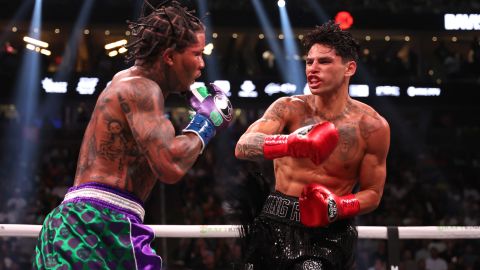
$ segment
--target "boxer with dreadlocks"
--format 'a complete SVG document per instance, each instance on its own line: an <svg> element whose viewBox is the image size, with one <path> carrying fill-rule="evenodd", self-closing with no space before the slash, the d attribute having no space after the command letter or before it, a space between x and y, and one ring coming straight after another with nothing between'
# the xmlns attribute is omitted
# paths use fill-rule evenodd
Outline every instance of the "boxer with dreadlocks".
<svg viewBox="0 0 480 270"><path fill-rule="evenodd" d="M176 1L166 1L154 8L149 2L145 3L152 11L135 22L128 22L134 38L128 47L129 51L128 59L135 61L133 66L117 73L99 97L84 136L80 151L74 183L59 206L52 210L46 218L39 236L34 263L34 269L161 269L162 261L150 245L154 237L153 231L143 224L144 212L143 206L157 180L169 184L178 182L191 167L210 139L220 130L226 127L231 119L231 104L220 89L211 84L195 90L193 95L189 90L191 84L199 77L204 66L202 55L205 44L205 29L199 19ZM186 93L190 103L196 113L181 135L176 136L173 125L165 115L165 99L172 93Z"/></svg>

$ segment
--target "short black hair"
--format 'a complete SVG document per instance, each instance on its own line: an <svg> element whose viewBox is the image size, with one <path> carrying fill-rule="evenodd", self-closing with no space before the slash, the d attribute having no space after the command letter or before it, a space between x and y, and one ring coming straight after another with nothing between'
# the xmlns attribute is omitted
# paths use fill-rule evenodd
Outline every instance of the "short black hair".
<svg viewBox="0 0 480 270"><path fill-rule="evenodd" d="M359 49L360 47L358 43L353 37L350 32L342 30L339 26L332 21L328 21L320 26L316 26L314 29L307 33L304 39L303 44L307 51L315 44L321 44L335 49L337 55L341 56L345 60L354 61L358 61Z"/></svg>
<svg viewBox="0 0 480 270"><path fill-rule="evenodd" d="M159 53L162 53L165 49L170 48L180 51L197 42L196 34L205 31L205 27L198 17L193 15L193 11L189 11L178 2L174 0L163 1L158 7L153 7L147 0L143 3L153 11L149 14L141 17L135 22L128 22L133 38L133 42L127 45L129 52L126 57L127 61L140 59L148 63L154 62Z"/></svg>

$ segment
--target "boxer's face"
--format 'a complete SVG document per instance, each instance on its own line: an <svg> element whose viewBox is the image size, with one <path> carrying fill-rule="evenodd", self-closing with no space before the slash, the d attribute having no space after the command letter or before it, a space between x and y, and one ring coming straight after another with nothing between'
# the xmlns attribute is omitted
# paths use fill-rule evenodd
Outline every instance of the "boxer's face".
<svg viewBox="0 0 480 270"><path fill-rule="evenodd" d="M205 32L201 32L197 34L197 42L186 48L180 52L175 52L173 55L173 63L171 67L174 74L177 78L180 91L185 91L189 89L190 85L194 83L195 79L201 76L201 71L204 67L203 55L203 51L205 46Z"/></svg>
<svg viewBox="0 0 480 270"><path fill-rule="evenodd" d="M319 44L314 44L310 49L307 55L306 64L306 74L307 82L312 93L313 94L321 94L335 91L348 83L348 78L354 74L356 65L354 61L343 61L342 57L336 54L335 49L325 45Z"/></svg>

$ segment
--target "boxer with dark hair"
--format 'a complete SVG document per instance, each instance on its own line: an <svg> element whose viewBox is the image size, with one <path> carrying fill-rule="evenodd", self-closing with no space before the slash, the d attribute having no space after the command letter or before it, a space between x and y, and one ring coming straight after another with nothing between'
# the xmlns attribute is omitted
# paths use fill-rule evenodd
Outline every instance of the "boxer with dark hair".
<svg viewBox="0 0 480 270"><path fill-rule="evenodd" d="M251 125L238 141L235 152L236 158L250 160L273 159L275 179L275 191L267 197L261 213L246 230L244 237L246 243L245 260L247 269L349 269L353 268L355 244L358 234L352 220L356 215L368 213L378 206L382 196L386 175L386 160L390 142L390 130L387 121L368 105L350 98L348 90L350 79L356 72L359 46L350 33L343 31L334 22L328 22L308 32L304 40L308 52L306 59L306 78L312 94L284 97L277 100L268 108L262 117ZM359 190L353 193L358 184Z"/></svg>
<svg viewBox="0 0 480 270"><path fill-rule="evenodd" d="M150 245L154 237L153 231L143 224L144 212L143 203L148 197L157 180L169 184L178 182L192 166L211 138L220 130L228 126L232 116L231 104L222 91L212 84L190 91L190 87L201 74L204 64L202 55L205 44L205 30L203 24L189 11L175 1L166 1L149 14L130 24L135 39L129 47L130 53L129 58L136 60L133 66L117 73L98 99L90 121L85 132L79 156L74 184L69 190L62 203L47 215L38 239L34 269L161 269L162 261ZM172 93L186 93L191 106L197 112L181 135L176 136L174 128L165 113L165 99Z"/></svg>

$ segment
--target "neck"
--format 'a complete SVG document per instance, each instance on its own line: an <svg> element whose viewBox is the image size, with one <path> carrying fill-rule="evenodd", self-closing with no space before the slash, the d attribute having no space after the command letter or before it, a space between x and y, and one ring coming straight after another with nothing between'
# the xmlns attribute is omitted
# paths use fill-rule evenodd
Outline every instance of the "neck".
<svg viewBox="0 0 480 270"><path fill-rule="evenodd" d="M324 119L331 122L338 120L345 116L348 112L352 104L352 100L345 91L339 92L334 94L322 95L317 95L313 96L314 103L313 106L314 113Z"/></svg>
<svg viewBox="0 0 480 270"><path fill-rule="evenodd" d="M140 62L136 62L134 66L130 68L131 72L135 75L144 77L153 81L157 83L160 87L165 97L171 92L166 81L166 76L164 70L158 61L152 64L148 64Z"/></svg>

